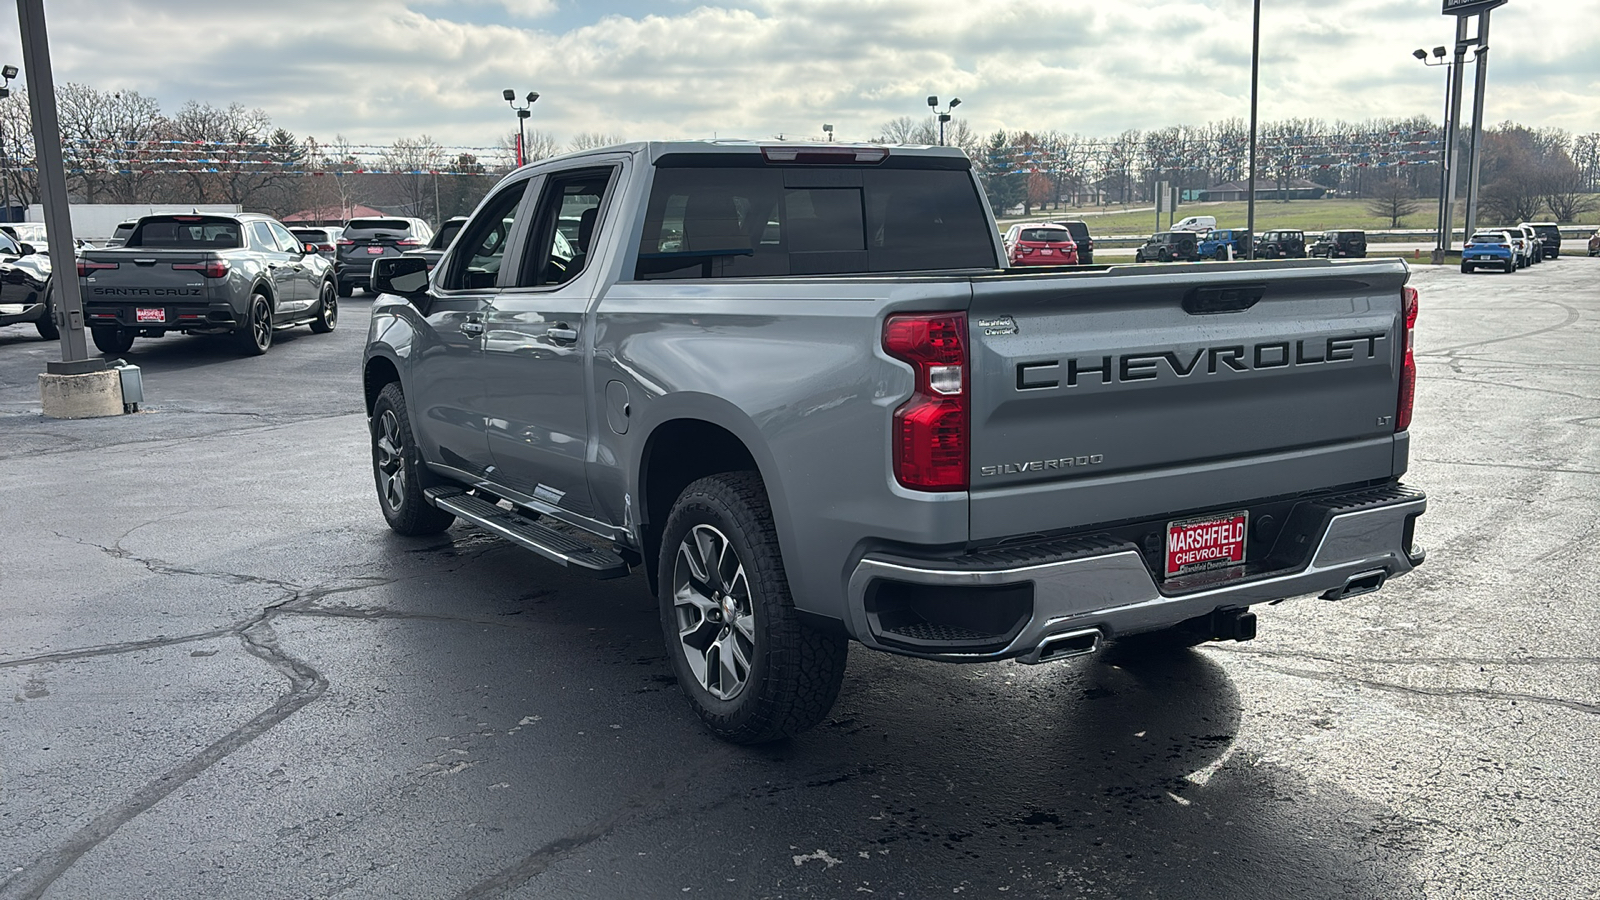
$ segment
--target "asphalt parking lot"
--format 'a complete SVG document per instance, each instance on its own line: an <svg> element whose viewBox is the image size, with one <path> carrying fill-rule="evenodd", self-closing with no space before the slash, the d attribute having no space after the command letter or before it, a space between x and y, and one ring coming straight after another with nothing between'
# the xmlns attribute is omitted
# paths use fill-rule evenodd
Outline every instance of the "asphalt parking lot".
<svg viewBox="0 0 1600 900"><path fill-rule="evenodd" d="M787 743L749 750L707 737L674 686L643 577L590 583L462 524L434 538L400 539L386 529L373 496L358 373L367 302L346 300L336 333L281 332L267 356L243 360L223 341L181 336L137 343L127 357L144 368L147 407L135 416L74 422L41 419L35 377L54 350L27 327L0 328L0 700L0 828L0 898L157 897L1059 897L1571 897L1600 895L1600 567L1600 259L1567 257L1509 276L1420 267L1419 376L1409 481L1431 495L1418 531L1428 565L1377 593L1331 603L1308 598L1260 609L1261 637L1131 668L1092 657L1049 666L942 666L853 649L844 691L827 724Z"/></svg>

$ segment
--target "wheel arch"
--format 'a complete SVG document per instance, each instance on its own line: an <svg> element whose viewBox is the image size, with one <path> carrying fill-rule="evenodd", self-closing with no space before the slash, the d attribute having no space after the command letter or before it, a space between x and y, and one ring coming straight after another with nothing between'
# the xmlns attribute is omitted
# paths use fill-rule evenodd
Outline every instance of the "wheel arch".
<svg viewBox="0 0 1600 900"><path fill-rule="evenodd" d="M363 365L363 382L366 414L370 417L378 396L387 384L402 382L398 365L386 355L372 355Z"/></svg>
<svg viewBox="0 0 1600 900"><path fill-rule="evenodd" d="M779 497L774 494L775 486L769 476L770 460L763 461L751 447L762 446L734 422L701 414L684 414L667 418L652 427L643 443L636 470L641 549L652 592L657 588L656 560L659 554L661 534L674 503L685 487L698 479L723 472L754 471L760 476L779 531L781 546L785 529ZM754 424L746 425L753 432Z"/></svg>

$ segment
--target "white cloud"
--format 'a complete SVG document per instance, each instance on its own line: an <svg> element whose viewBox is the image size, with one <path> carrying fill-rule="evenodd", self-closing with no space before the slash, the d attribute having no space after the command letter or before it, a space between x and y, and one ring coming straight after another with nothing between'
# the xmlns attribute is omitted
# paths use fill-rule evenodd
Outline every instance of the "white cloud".
<svg viewBox="0 0 1600 900"><path fill-rule="evenodd" d="M721 6L541 0L373 0L342 7L330 21L326 3L297 0L234 6L194 0L52 0L57 80L139 90L174 110L188 99L259 106L296 133L379 142L425 132L448 144L488 146L517 124L499 95L503 88L542 93L529 125L565 136L601 130L634 137L815 135L826 120L843 140L867 138L890 117L926 115L925 95L963 98L960 114L980 133L998 128L1058 129L1096 135L1248 115L1250 8L1249 0L1127 0L1113 4L1042 4L1028 0L754 0ZM1413 0L1339 0L1318 5L1268 4L1262 30L1261 114L1265 118L1438 117L1444 78L1411 58L1411 49L1450 43L1452 24L1430 3ZM1495 12L1486 120L1600 131L1600 0L1565 0L1555 29L1547 6L1509 5ZM14 48L0 51L17 57L15 19L3 19Z"/></svg>

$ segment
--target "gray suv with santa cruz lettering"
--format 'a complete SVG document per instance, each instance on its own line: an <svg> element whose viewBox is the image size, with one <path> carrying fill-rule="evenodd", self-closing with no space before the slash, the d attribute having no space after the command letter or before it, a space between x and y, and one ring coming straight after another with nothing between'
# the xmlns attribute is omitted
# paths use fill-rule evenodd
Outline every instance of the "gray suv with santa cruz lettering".
<svg viewBox="0 0 1600 900"><path fill-rule="evenodd" d="M113 355L128 352L136 337L159 337L169 333L228 335L245 355L261 355L269 349L275 331L306 324L316 333L330 333L337 325L338 303L332 263L274 219L256 214L200 214L150 215L139 220L122 247L79 251L77 268L81 283L85 317L97 349Z"/></svg>
<svg viewBox="0 0 1600 900"><path fill-rule="evenodd" d="M378 261L364 375L377 506L394 531L436 534L460 519L577 572L615 578L641 567L656 598L670 663L695 713L723 739L769 741L816 725L836 699L850 643L932 661L1061 661L1109 646L1123 654L1174 652L1205 641L1252 638L1255 605L1309 594L1341 599L1370 592L1424 561L1414 531L1426 498L1405 485L1415 368L1409 339L1419 303L1404 261L1278 261L1030 272L1005 268L1003 247L969 160L956 149L924 147L671 142L630 144L543 161L513 173L488 195L435 268L412 256Z"/></svg>

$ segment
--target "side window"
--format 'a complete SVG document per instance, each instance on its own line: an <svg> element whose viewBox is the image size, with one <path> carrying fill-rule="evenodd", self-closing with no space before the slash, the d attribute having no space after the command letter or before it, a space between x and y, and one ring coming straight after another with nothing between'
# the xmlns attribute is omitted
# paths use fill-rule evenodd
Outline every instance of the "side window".
<svg viewBox="0 0 1600 900"><path fill-rule="evenodd" d="M448 268L444 288L450 290L471 290L493 288L496 284L505 258L506 244L512 234L521 201L529 182L525 179L508 187L485 204L468 224L456 246L457 251Z"/></svg>
<svg viewBox="0 0 1600 900"><path fill-rule="evenodd" d="M553 176L547 181L531 234L528 251L519 279L519 286L527 287L563 284L575 278L586 266L597 236L597 222L614 170L607 168L564 173Z"/></svg>
<svg viewBox="0 0 1600 900"><path fill-rule="evenodd" d="M275 252L280 250L275 241L271 231L266 222L259 221L252 224L251 229L251 243L252 249Z"/></svg>
<svg viewBox="0 0 1600 900"><path fill-rule="evenodd" d="M298 239L279 223L275 222L267 222L266 224L282 249L292 254L301 254L305 242Z"/></svg>

